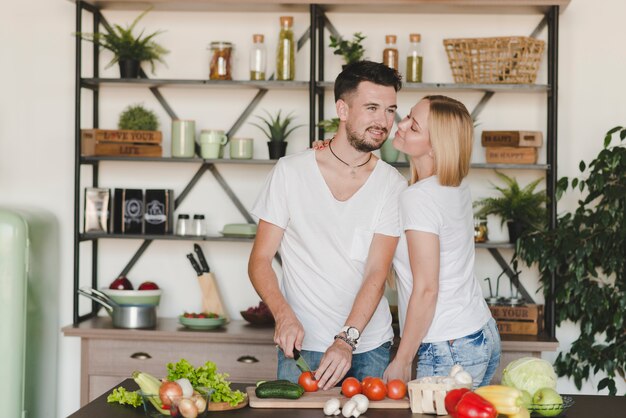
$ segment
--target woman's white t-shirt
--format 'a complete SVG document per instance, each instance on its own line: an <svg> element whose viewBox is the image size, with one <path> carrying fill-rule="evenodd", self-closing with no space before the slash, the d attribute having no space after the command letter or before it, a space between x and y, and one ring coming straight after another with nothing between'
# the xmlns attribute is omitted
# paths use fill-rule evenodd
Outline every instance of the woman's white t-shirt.
<svg viewBox="0 0 626 418"><path fill-rule="evenodd" d="M401 223L404 231L409 230L422 231L438 235L440 247L439 289L434 317L423 342L437 342L461 338L482 328L491 316L474 273L475 254L472 203L470 191L466 181L457 187L448 187L440 185L436 176L431 176L412 185L401 194L400 203ZM406 318L408 303L413 287L413 276L410 266L406 235L402 233L394 258L394 267L398 276L398 304L400 327L401 331L406 321L419 321L421 318Z"/></svg>
<svg viewBox="0 0 626 418"><path fill-rule="evenodd" d="M256 217L284 229L284 233L280 246L283 273L281 290L303 326L305 333L302 349L325 352L343 326L363 281L363 276L370 245L375 233L398 237L400 233L398 202L401 191L406 188L406 180L392 167L380 159L362 187L346 201L336 200L325 182L317 164L314 151L309 150L279 159L251 212ZM369 351L392 339L391 317L387 300L383 296L363 333L355 353Z"/></svg>

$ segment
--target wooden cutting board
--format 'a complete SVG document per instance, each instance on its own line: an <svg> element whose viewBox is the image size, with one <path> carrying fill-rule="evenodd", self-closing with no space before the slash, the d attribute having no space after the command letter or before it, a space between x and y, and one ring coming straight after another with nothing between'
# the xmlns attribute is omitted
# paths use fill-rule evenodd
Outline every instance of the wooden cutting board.
<svg viewBox="0 0 626 418"><path fill-rule="evenodd" d="M265 399L258 398L255 393L255 387L246 387L250 407L255 408L317 408L322 409L329 399L336 398L340 400L342 407L348 399L340 393L341 388L337 387L331 389L327 391L307 392L300 398L295 400L271 398ZM388 398L381 401L370 401L369 408L376 409L409 409L410 405L408 397L401 400L393 400Z"/></svg>

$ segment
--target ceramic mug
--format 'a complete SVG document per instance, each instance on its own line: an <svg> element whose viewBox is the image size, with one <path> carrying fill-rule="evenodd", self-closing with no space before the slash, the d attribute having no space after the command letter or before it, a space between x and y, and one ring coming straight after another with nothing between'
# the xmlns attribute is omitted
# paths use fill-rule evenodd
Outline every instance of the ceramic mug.
<svg viewBox="0 0 626 418"><path fill-rule="evenodd" d="M232 138L230 141L230 155L231 159L252 159L253 155L253 138Z"/></svg>
<svg viewBox="0 0 626 418"><path fill-rule="evenodd" d="M171 148L171 153L172 157L183 158L192 158L195 154L195 121L191 120L173 120L172 123Z"/></svg>
<svg viewBox="0 0 626 418"><path fill-rule="evenodd" d="M200 136L200 146L202 159L212 159L223 158L223 149L228 140L226 134L221 130L202 130Z"/></svg>

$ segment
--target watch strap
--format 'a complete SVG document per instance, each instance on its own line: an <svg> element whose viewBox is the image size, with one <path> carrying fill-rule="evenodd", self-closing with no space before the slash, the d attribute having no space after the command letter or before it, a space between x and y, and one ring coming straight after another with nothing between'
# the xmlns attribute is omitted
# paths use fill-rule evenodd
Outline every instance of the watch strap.
<svg viewBox="0 0 626 418"><path fill-rule="evenodd" d="M356 343L342 334L339 334L334 336L334 339L339 339L347 343L352 349L352 351L355 351L356 349Z"/></svg>

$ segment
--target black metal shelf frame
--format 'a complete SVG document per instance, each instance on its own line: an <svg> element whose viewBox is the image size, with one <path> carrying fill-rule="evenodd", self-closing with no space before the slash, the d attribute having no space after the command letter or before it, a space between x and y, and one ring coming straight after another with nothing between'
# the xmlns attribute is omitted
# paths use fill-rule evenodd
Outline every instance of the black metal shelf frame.
<svg viewBox="0 0 626 418"><path fill-rule="evenodd" d="M149 89L172 119L176 119L177 115L164 98L159 89L168 87L213 88L235 88L258 89L257 93L227 133L232 136L249 116L269 89L309 89L309 139L311 143L316 137L316 122L324 118L324 92L332 86L332 82L324 81L324 28L337 37L339 33L325 15L325 6L309 5L310 26L297 43L298 51L310 40L310 72L308 81L275 81L271 76L269 81L256 82L239 80L229 81L205 80L150 79L142 70L140 79L128 80L100 78L98 47L93 48L93 77L82 78L82 44L80 38L76 37L75 112L74 254L74 325L96 315L98 307L94 302L90 313L79 316L78 302L80 242L92 241L92 251L91 281L92 287L98 287L98 239L109 238L142 239L143 243L120 274L126 274L143 254L153 240L167 239L172 240L247 241L251 238L218 237L134 236L80 234L80 215L81 165L92 165L92 187L98 187L99 162L112 161L201 163L200 167L176 200L175 207L180 204L206 171L209 170L248 223L254 221L217 169L216 164L274 164L272 160L205 160L198 158L181 159L171 158L95 157L81 157L80 143L81 115L81 89L91 90L93 94L92 116L94 128L99 127L99 90L101 86L141 87ZM549 200L548 207L549 227L554 228L556 224L556 202L554 195L556 188L558 62L558 36L559 6L549 6L543 18L530 36L537 36L546 26L548 31L548 83L544 85L497 85L442 83L405 83L404 90L413 91L478 91L484 94L472 113L472 118L476 117L496 92L534 93L545 92L547 96L547 164L521 165L472 163L474 169L510 169L541 170L546 172L546 190ZM532 300L498 250L514 246L508 243L482 243L475 247L487 249L527 300ZM88 2L76 0L75 32L82 32L82 11L92 13L94 32L98 32L101 25L110 30L110 26L98 8ZM546 298L545 328L552 338L555 334L555 318L553 297ZM395 163L395 167L408 167L407 163ZM323 128L318 128L317 137L323 137ZM553 294L555 282L553 278L550 289Z"/></svg>

